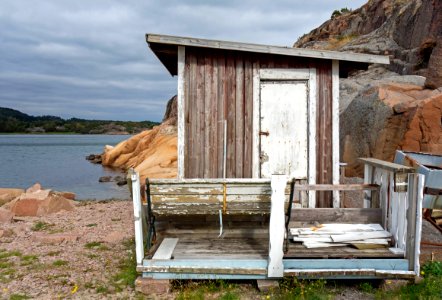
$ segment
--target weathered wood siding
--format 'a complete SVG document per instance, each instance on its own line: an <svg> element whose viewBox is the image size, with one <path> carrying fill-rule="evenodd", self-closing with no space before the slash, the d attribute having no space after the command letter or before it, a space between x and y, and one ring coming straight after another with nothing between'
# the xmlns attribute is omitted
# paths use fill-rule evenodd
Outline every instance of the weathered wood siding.
<svg viewBox="0 0 442 300"><path fill-rule="evenodd" d="M185 82L185 152L184 171L185 178L221 178L223 174L224 119L227 121L227 153L226 174L227 178L252 178L252 148L253 76L254 68L317 68L317 108L318 112L317 123L317 183L332 184L332 132L331 119L332 100L331 61L275 55L257 54L242 52L186 47ZM318 192L317 207L332 207L331 192Z"/></svg>

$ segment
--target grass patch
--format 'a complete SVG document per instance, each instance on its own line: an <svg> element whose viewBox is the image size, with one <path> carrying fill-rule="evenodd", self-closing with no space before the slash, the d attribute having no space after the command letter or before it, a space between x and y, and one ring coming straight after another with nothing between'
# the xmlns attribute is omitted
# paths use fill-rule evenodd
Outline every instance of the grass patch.
<svg viewBox="0 0 442 300"><path fill-rule="evenodd" d="M134 239L131 239L123 241L123 246L125 247L126 253L128 253L127 257L121 260L119 266L119 272L112 277L112 284L116 289L117 291L121 291L124 287L129 286L133 288L134 287L135 279L137 278L138 274L136 270L135 245Z"/></svg>
<svg viewBox="0 0 442 300"><path fill-rule="evenodd" d="M300 280L294 277L288 277L280 280L280 291L275 295L275 298L286 299L331 299L333 296L333 290L326 286L327 282L323 279L315 280Z"/></svg>
<svg viewBox="0 0 442 300"><path fill-rule="evenodd" d="M92 224L87 224L86 227L95 227L98 225L95 223L90 223Z"/></svg>
<svg viewBox="0 0 442 300"><path fill-rule="evenodd" d="M107 287L103 285L99 285L101 286L96 287L95 291L98 293L103 294L107 294L109 291Z"/></svg>
<svg viewBox="0 0 442 300"><path fill-rule="evenodd" d="M55 260L52 264L52 265L57 267L62 266L64 266L68 264L68 261L62 260Z"/></svg>
<svg viewBox="0 0 442 300"><path fill-rule="evenodd" d="M29 299L32 298L24 294L11 294L9 299L12 300L20 300Z"/></svg>
<svg viewBox="0 0 442 300"><path fill-rule="evenodd" d="M84 247L87 249L92 249L100 247L102 244L102 242L99 242L96 241L92 242L86 243Z"/></svg>
<svg viewBox="0 0 442 300"><path fill-rule="evenodd" d="M2 269L6 269L12 267L14 264L12 262L6 261L0 261L0 270Z"/></svg>
<svg viewBox="0 0 442 300"><path fill-rule="evenodd" d="M11 257L15 256L16 257L21 257L22 255L22 253L21 252L16 250L10 251L6 251L2 250L1 252L0 250L0 260Z"/></svg>
<svg viewBox="0 0 442 300"><path fill-rule="evenodd" d="M21 264L19 265L23 266L30 265L39 260L37 255L26 255L21 257Z"/></svg>
<svg viewBox="0 0 442 300"><path fill-rule="evenodd" d="M56 256L60 254L62 252L60 251L53 251L49 252L45 255L48 256Z"/></svg>
<svg viewBox="0 0 442 300"><path fill-rule="evenodd" d="M187 299L206 299L207 294L212 294L216 299L231 300L241 299L240 294L237 285L224 280L214 280L192 281L187 280L185 281L179 280L172 281L172 289L180 291L176 299L184 300Z"/></svg>
<svg viewBox="0 0 442 300"><path fill-rule="evenodd" d="M107 251L111 249L107 246L102 243L104 242L99 242L96 241L92 242L86 243L84 247L87 249L93 249L103 251Z"/></svg>
<svg viewBox="0 0 442 300"><path fill-rule="evenodd" d="M44 231L54 226L54 224L50 224L43 221L38 221L32 226L31 230L34 231Z"/></svg>

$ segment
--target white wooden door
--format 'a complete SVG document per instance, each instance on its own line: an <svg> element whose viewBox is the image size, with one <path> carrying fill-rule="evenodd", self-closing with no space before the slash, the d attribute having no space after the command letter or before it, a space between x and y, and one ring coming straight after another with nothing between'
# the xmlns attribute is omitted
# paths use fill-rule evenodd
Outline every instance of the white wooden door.
<svg viewBox="0 0 442 300"><path fill-rule="evenodd" d="M260 81L260 157L261 177L270 178L272 174L284 174L290 177L308 179L308 90L307 81L278 80L276 81Z"/></svg>

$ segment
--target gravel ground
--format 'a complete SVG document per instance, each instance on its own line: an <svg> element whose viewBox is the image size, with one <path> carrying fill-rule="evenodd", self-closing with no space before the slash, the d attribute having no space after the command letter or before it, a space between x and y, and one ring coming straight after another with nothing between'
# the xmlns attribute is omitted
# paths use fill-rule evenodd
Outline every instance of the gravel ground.
<svg viewBox="0 0 442 300"><path fill-rule="evenodd" d="M68 212L63 212L39 218L34 217L18 218L12 223L2 225L3 235L0 239L0 291L2 298L7 299L12 295L17 294L40 299L70 298L87 299L118 298L134 298L136 294L134 290L123 282L114 279L115 274L121 271L119 267L122 261L127 260L132 255L131 242L133 243L133 210L131 201L114 201L99 203L77 203L76 211Z"/></svg>
<svg viewBox="0 0 442 300"><path fill-rule="evenodd" d="M131 201L113 201L109 202L78 202L75 211L59 213L43 217L27 217L15 218L13 223L0 225L0 297L7 300L13 295L24 295L37 299L69 298L74 299L126 299L143 298L123 279L115 278L116 274L122 274L122 262L128 262L133 254L133 210ZM336 299L372 299L374 296L361 292L356 285L343 283L336 295ZM442 243L442 234L424 220L422 240ZM242 299L259 299L265 296L250 285L245 284L240 286ZM442 260L440 247L422 247L421 262L429 260L433 254L434 259ZM176 298L178 291L165 297L171 299Z"/></svg>

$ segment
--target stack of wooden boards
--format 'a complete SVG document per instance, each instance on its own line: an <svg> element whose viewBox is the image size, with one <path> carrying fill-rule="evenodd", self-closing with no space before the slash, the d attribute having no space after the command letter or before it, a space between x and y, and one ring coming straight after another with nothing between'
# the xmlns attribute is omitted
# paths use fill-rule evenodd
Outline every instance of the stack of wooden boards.
<svg viewBox="0 0 442 300"><path fill-rule="evenodd" d="M377 224L353 224L331 223L329 224L322 224L308 228L290 228L290 233L294 242L302 242L306 248L320 248L351 245L359 249L367 249L388 247L391 238L391 234L383 229L381 225Z"/></svg>

